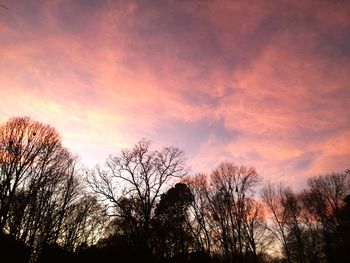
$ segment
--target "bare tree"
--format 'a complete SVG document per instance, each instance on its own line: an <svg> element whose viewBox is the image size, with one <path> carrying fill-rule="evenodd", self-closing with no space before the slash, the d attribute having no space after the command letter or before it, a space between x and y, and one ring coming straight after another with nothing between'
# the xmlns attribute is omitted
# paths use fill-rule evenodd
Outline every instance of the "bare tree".
<svg viewBox="0 0 350 263"><path fill-rule="evenodd" d="M62 226L62 230L60 233L60 242L65 249L69 251L73 251L75 249L80 245L90 246L95 244L99 239L103 237L104 229L106 227L107 221L105 207L101 204L98 201L94 196L86 194L79 196L79 199L67 208L67 214L64 218Z"/></svg>
<svg viewBox="0 0 350 263"><path fill-rule="evenodd" d="M159 151L150 151L150 141L142 139L131 149L123 150L119 156L110 156L106 162L106 171L98 168L88 175L87 179L92 189L103 198L111 202L116 210L113 211L118 211L117 216L122 217L128 217L132 216L129 206L125 206L125 198L131 198L134 207L137 206L138 213L138 217L134 219L141 228L137 230L143 235L140 238L148 242L151 223L154 218L154 211L158 200L162 192L170 181L175 178L181 178L187 174L188 170L185 166L185 160L183 152L177 148L173 147L166 147Z"/></svg>
<svg viewBox="0 0 350 263"><path fill-rule="evenodd" d="M302 225L301 214L302 206L298 195L294 193L291 189L287 188L283 193L281 200L281 204L286 215L286 224L288 232L288 243L290 255L294 262L298 262L302 263L306 262L305 252L304 251L305 247L304 236L303 238L304 226Z"/></svg>
<svg viewBox="0 0 350 263"><path fill-rule="evenodd" d="M28 245L31 250L31 260L35 261L44 245L57 243L62 244L67 236L63 234L69 213L75 207L83 192L78 176L77 159L62 145L60 137L56 130L52 127L30 119L17 117L11 119L0 126L0 232L8 234L14 238ZM73 236L70 241L75 243L79 241ZM82 220L86 220L87 214Z"/></svg>
<svg viewBox="0 0 350 263"><path fill-rule="evenodd" d="M64 150L61 145L60 138L57 132L52 127L33 121L28 118L12 118L7 122L0 126L0 231L3 232L8 218L10 206L13 201L17 191L21 186L26 184L34 177L43 174L47 164L50 160L60 161L56 157L62 158L60 154Z"/></svg>
<svg viewBox="0 0 350 263"><path fill-rule="evenodd" d="M245 239L247 235L244 220L246 214L250 212L248 210L247 202L252 196L254 188L260 179L254 168L248 168L244 166L237 166L229 162L223 162L211 174L211 192L208 197L210 203L214 221L217 222L220 237L220 241L222 245L223 253L227 259L243 261L249 249L249 240Z"/></svg>
<svg viewBox="0 0 350 263"><path fill-rule="evenodd" d="M194 244L195 249L204 253L210 254L212 249L212 239L211 235L212 227L212 219L210 210L210 206L208 202L209 190L210 192L208 179L206 175L201 173L194 176L189 176L183 180L191 190L194 200L190 205L189 210L189 215L187 218L187 223L189 228L192 233Z"/></svg>
<svg viewBox="0 0 350 263"><path fill-rule="evenodd" d="M283 205L283 200L284 194L286 189L281 185L276 186L272 184L268 184L261 190L261 196L264 203L266 207L269 212L269 219L271 223L269 228L270 230L281 244L286 254L287 260L289 262L291 262L289 249L287 241L288 232L287 227L288 214L286 212Z"/></svg>
<svg viewBox="0 0 350 263"><path fill-rule="evenodd" d="M323 251L327 260L330 262L334 261L338 256L337 248L342 246L346 238L343 232L339 231L341 228L341 214L342 210L345 205L345 197L350 194L350 172L346 172L342 173L335 173L324 176L315 177L308 180L309 191L309 195L311 198L307 199L308 202L306 207L309 214L314 216L321 227L323 243Z"/></svg>
<svg viewBox="0 0 350 263"><path fill-rule="evenodd" d="M268 255L267 250L270 248L274 238L268 230L263 205L259 202L252 198L246 199L246 207L245 212L243 215L243 219L245 232L246 252L250 252L252 254L254 262L260 262L264 260L262 259Z"/></svg>

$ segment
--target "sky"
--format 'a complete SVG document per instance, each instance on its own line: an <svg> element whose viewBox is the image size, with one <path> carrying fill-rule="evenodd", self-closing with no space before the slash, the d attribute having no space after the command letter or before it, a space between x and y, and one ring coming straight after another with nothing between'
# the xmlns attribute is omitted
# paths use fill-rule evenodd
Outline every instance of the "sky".
<svg viewBox="0 0 350 263"><path fill-rule="evenodd" d="M0 7L0 123L14 116L27 116L55 127L62 136L63 143L87 165L103 164L108 154L118 154L121 149L132 147L141 138L151 139L154 149L172 145L184 149L193 173L211 171L222 161L231 161L239 165L253 166L265 180L281 182L296 186L305 183L310 176L342 171L350 167L350 1L341 0L289 1L284 0L176 1L58 0L42 1L0 0L8 9Z"/></svg>

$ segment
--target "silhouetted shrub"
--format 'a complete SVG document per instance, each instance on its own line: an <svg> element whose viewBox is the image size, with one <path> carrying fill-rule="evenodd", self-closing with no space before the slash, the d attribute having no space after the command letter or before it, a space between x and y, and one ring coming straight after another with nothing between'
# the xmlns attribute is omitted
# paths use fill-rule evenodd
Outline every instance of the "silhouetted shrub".
<svg viewBox="0 0 350 263"><path fill-rule="evenodd" d="M6 235L0 234L0 263L11 263L16 262L20 263L29 261L29 248L23 243L16 240L12 237L8 235Z"/></svg>

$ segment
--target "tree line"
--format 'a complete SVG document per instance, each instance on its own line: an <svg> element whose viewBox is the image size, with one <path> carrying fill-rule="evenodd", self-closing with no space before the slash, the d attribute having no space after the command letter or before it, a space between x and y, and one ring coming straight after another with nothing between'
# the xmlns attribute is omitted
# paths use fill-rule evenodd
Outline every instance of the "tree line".
<svg viewBox="0 0 350 263"><path fill-rule="evenodd" d="M109 156L104 165L90 169L84 168L75 157L62 144L59 134L53 127L27 118L15 117L0 125L0 262L175 262L221 262L253 263L264 262L310 263L323 262L350 262L349 252L350 244L350 171L329 174L308 179L306 188L299 192L280 184L264 183L254 168L239 165L226 161L209 173L190 174L183 151L175 147L165 147L160 150L152 150L150 141L143 139L131 148L122 150L120 154Z"/></svg>

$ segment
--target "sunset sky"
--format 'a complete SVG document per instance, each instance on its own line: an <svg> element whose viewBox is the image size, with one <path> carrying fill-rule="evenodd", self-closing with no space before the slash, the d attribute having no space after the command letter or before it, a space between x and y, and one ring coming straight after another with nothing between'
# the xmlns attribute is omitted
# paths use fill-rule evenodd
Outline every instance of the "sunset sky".
<svg viewBox="0 0 350 263"><path fill-rule="evenodd" d="M175 1L122 1L64 0L46 1L0 0L8 9L0 7L0 122L14 116L29 116L36 120L53 125L62 136L64 144L87 165L102 164L109 153L117 154L122 148L130 147L143 137L152 140L155 148L170 145L178 146L185 151L193 172L211 170L224 160L255 167L266 180L281 181L296 186L304 183L311 176L350 168L350 1L303 0L293 1L274 0L200 1L179 0Z"/></svg>

